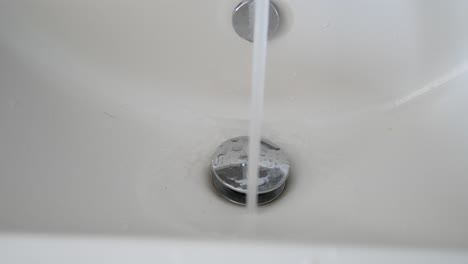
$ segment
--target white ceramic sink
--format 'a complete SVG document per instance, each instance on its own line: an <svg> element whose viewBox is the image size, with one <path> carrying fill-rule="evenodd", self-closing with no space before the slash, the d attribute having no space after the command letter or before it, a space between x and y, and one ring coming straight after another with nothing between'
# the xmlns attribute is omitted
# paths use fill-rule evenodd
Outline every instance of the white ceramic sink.
<svg viewBox="0 0 468 264"><path fill-rule="evenodd" d="M468 1L435 1L400 0L384 1L329 1L289 0L277 1L283 20L282 31L269 45L264 135L285 149L292 162L292 174L284 194L272 204L259 208L257 216L248 215L245 208L225 201L214 192L210 178L210 158L217 146L228 138L247 134L251 53L251 44L238 37L231 28L231 14L238 0L155 0L121 1L92 0L70 1L48 0L0 1L0 238L0 243L9 243L16 235L48 237L59 236L118 240L147 238L151 240L236 241L288 243L305 246L420 248L431 250L468 250L468 73Z"/></svg>

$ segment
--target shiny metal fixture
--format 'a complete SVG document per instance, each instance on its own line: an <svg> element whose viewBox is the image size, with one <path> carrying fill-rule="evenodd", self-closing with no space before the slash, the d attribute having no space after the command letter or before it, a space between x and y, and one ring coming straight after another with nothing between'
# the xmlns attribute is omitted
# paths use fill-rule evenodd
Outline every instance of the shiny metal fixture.
<svg viewBox="0 0 468 264"><path fill-rule="evenodd" d="M215 187L223 197L232 202L244 205L246 204L247 183L248 149L248 137L242 136L227 140L219 146L213 155L212 159L213 181ZM289 161L285 153L276 145L262 138L261 146L259 176L257 181L258 195L258 205L267 204L277 198L284 190L289 173L290 165Z"/></svg>
<svg viewBox="0 0 468 264"><path fill-rule="evenodd" d="M255 14L255 0L244 0L237 6L233 12L232 18L232 22L234 29L239 36L248 41L253 42ZM268 38L271 39L278 32L279 28L280 19L278 10L274 4L270 1L269 19Z"/></svg>

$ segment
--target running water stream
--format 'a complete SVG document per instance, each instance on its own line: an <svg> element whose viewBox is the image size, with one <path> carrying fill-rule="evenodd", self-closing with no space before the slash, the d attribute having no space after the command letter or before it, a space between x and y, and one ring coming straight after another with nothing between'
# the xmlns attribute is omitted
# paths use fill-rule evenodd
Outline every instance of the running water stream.
<svg viewBox="0 0 468 264"><path fill-rule="evenodd" d="M252 64L251 89L250 115L248 161L247 182L247 207L250 212L255 212L257 207L257 182L259 170L259 162L261 139L261 133L264 98L265 76L267 48L269 13L270 0L255 0L253 52Z"/></svg>

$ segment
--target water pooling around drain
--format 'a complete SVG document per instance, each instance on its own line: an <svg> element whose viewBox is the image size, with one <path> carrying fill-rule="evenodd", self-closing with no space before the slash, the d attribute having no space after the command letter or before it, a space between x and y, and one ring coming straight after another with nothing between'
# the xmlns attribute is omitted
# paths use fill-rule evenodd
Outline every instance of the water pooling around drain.
<svg viewBox="0 0 468 264"><path fill-rule="evenodd" d="M247 175L248 161L248 137L244 136L230 139L222 143L217 149L213 155L212 159L213 181L216 188L225 198L235 203L242 204L246 204L246 195L248 191L248 179ZM290 164L288 159L284 151L274 144L262 138L258 166L259 164L257 186L256 190L258 194L257 202L259 205L269 203L278 197L282 192L284 188L289 174Z"/></svg>

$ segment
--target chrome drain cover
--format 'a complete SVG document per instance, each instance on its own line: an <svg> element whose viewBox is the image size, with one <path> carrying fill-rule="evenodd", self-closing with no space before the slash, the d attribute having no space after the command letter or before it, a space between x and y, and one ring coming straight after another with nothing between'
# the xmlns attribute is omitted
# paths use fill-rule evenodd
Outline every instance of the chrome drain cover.
<svg viewBox="0 0 468 264"><path fill-rule="evenodd" d="M247 182L248 150L248 136L242 136L227 140L219 146L213 155L212 160L212 165L214 186L223 197L232 202L239 204L246 204ZM284 190L289 173L290 165L288 158L282 149L267 140L262 139L259 163L259 177L257 181L258 197L258 205L269 203L278 197Z"/></svg>

